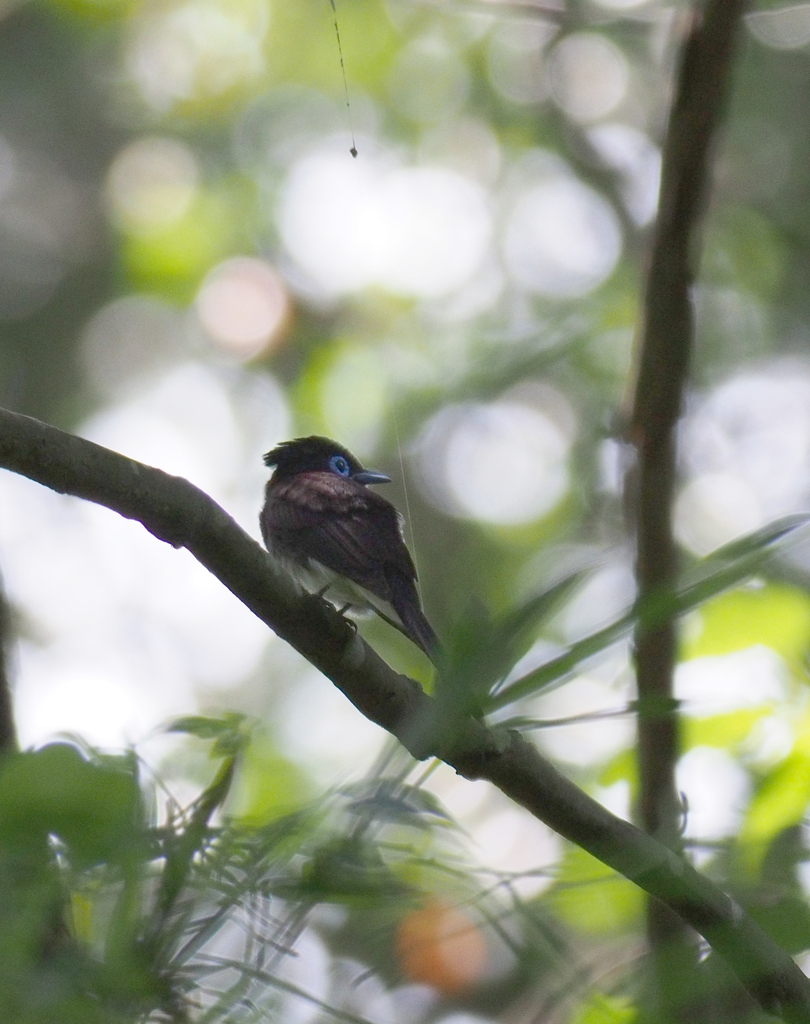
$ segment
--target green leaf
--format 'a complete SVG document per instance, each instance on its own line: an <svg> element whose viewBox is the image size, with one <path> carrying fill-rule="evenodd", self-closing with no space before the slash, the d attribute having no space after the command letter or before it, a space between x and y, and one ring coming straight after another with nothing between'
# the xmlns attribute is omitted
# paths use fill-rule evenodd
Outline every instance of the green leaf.
<svg viewBox="0 0 810 1024"><path fill-rule="evenodd" d="M577 570L550 586L498 620L492 619L484 605L474 598L469 602L465 613L448 637L435 686L437 700L450 703L458 716L483 713L487 696L534 643L540 625L582 580L585 571Z"/></svg>
<svg viewBox="0 0 810 1024"><path fill-rule="evenodd" d="M251 737L247 716L236 712L229 712L218 718L202 716L186 716L175 720L166 726L166 731L185 733L202 739L215 741L212 753L216 756L233 756L242 751L250 741Z"/></svg>
<svg viewBox="0 0 810 1024"><path fill-rule="evenodd" d="M267 736L256 736L245 750L233 796L233 802L230 813L245 825L255 827L267 824L301 808L311 797L310 784L304 772L280 753Z"/></svg>
<svg viewBox="0 0 810 1024"><path fill-rule="evenodd" d="M140 790L130 758L106 759L100 765L86 760L75 746L55 742L36 751L13 755L4 761L0 770L0 814L3 842L18 845L38 845L42 837L55 834L65 843L74 866L80 868L107 861L117 861L144 853L143 809Z"/></svg>
<svg viewBox="0 0 810 1024"><path fill-rule="evenodd" d="M731 541L712 552L697 564L706 568L715 563L727 563L757 553L794 530L810 522L810 513L801 512L788 514L770 522L764 526Z"/></svg>
<svg viewBox="0 0 810 1024"><path fill-rule="evenodd" d="M521 655L527 651L536 638L536 631L538 624L548 617L582 580L587 573L583 570L577 570L567 575L505 616L498 625L499 638L511 646L513 653Z"/></svg>
<svg viewBox="0 0 810 1024"><path fill-rule="evenodd" d="M796 825L783 830L774 837L762 862L759 878L750 886L751 898L746 900L746 889L739 896L744 907L773 940L793 955L810 948L810 909L799 881L798 868L807 859L808 851L803 836L803 827ZM768 892L767 898L762 898L762 892Z"/></svg>
<svg viewBox="0 0 810 1024"><path fill-rule="evenodd" d="M410 892L410 888L400 881L381 857L374 843L364 840L362 836L346 836L333 839L324 844L314 855L303 871L301 895L320 901L344 903L370 902L375 906L381 900L387 901Z"/></svg>
<svg viewBox="0 0 810 1024"><path fill-rule="evenodd" d="M380 823L396 823L420 829L428 829L436 826L453 824L452 820L435 795L429 791L420 787L403 785L392 779L370 779L342 788L341 793L350 798L349 811Z"/></svg>
<svg viewBox="0 0 810 1024"><path fill-rule="evenodd" d="M697 564L684 578L681 584L673 593L656 596L635 607L604 628L571 645L568 650L514 682L489 700L486 710L490 712L537 693L567 678L581 662L605 649L624 637L638 621L648 628L682 615L722 592L751 577L773 553L770 546L810 520L810 513L798 513L783 517L719 549Z"/></svg>

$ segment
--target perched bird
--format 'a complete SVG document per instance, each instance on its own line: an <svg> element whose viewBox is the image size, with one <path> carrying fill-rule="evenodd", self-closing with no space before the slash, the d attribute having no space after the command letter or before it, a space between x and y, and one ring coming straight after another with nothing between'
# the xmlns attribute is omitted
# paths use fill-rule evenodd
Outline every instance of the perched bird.
<svg viewBox="0 0 810 1024"><path fill-rule="evenodd" d="M390 502L369 489L367 485L391 482L384 474L366 470L348 450L329 438L312 436L284 442L263 457L266 465L275 469L266 489L260 523L265 546L307 590L323 594L337 606L360 614L373 611L400 630L434 661L438 648L438 639L422 610L416 586L416 570L403 538L401 516Z"/></svg>

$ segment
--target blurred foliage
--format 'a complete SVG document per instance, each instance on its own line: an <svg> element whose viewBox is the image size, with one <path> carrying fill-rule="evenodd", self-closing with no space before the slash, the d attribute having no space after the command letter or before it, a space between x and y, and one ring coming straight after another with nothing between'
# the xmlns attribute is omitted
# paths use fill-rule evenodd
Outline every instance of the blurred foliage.
<svg viewBox="0 0 810 1024"><path fill-rule="evenodd" d="M684 5L567 2L543 7L377 0L10 0L0 4L0 404L75 429L187 360L203 363L226 381L240 374L279 382L294 433L331 433L395 479L390 496L406 514L427 611L448 648L438 684L418 651L379 622L360 627L395 666L434 687L447 727L467 712L527 730L581 785L630 815L638 781L630 736L591 751L593 732L553 746L561 722L612 732L635 712L626 639L636 622L682 615L679 679L707 679L704 703L684 684L682 744L686 757L710 750L739 780L734 792L707 774L690 799L719 795L714 814L733 808L725 832L690 834L697 813L684 801L685 844L701 866L797 957L810 950L806 827L810 782L807 658L810 645L810 579L800 538L810 487L809 418L788 419L775 449L761 439L794 399L760 390L702 422L697 442L684 430L683 486L675 516L685 545L680 587L639 608L615 572L628 571L623 425L662 136ZM508 1020L619 1024L636 1019L644 916L640 894L581 851L564 845L555 865L479 868L469 851L497 817L454 815L400 754L321 796L313 773L280 742L283 688L299 681L281 660L216 699L239 710L175 720L197 797L180 806L131 754L111 756L75 741L6 756L0 766L0 1015L19 1024L138 1021L385 1020L432 1024L454 1011ZM810 252L810 68L802 10L774 2L753 9L741 34L730 105L718 151L695 303L698 331L688 424L728 380L807 382ZM226 336L204 312L205 288L233 256L250 256L272 271L286 305L263 337ZM417 223L416 255L440 248L431 232L455 208L449 191L422 221L400 175L428 170L456 174L469 217L449 224L461 241L437 261L427 282L387 267L374 224L391 234ZM684 988L695 1021L762 1021L712 955ZM711 685L740 668L729 656L767 650L773 678L718 709ZM322 174L295 211L317 210L318 243L295 250L290 195L305 168ZM472 209L488 220L480 263L442 292L435 282L474 246ZM400 182L392 220L341 187L356 172L364 194ZM600 710L566 706L564 684L583 680L603 694ZM131 296L160 299L142 319L103 319ZM534 249L518 229L540 207L535 235L559 217L558 234ZM317 271L356 272L352 259L365 267L356 285L319 286ZM691 483L710 480L722 507L688 504ZM150 139L172 144L165 163L138 164ZM423 1003L398 1004L416 984L433 986ZM235 320L252 302L237 292ZM334 19L347 73L347 105Z"/></svg>
<svg viewBox="0 0 810 1024"><path fill-rule="evenodd" d="M530 963L520 934L538 914L484 890L462 854L457 827L431 794L396 778L373 777L255 825L256 814L223 817L232 784L249 752L251 732L242 716L220 719L191 717L175 722L171 729L211 740L216 770L212 782L188 807L180 808L165 791L160 822L155 782L144 778L134 755L112 756L60 742L29 753L6 755L2 765L3 832L0 841L0 879L4 900L0 993L7 1018L20 1022L174 1020L280 1019L313 998L296 982L294 946L304 931L345 952L353 948L393 983L407 981L430 984L449 999L479 988L489 950L499 944L508 956L510 986ZM265 786L284 788L290 772L265 770ZM328 1016L354 1020L349 1007L326 1002L321 1003ZM322 904L341 908L336 918L316 914ZM504 984L489 987L491 999L504 1000ZM533 968L550 965L548 948ZM522 972L512 950L524 958Z"/></svg>
<svg viewBox="0 0 810 1024"><path fill-rule="evenodd" d="M639 926L644 910L644 898L635 886L621 878L583 850L572 847L567 850L566 855L557 872L554 885L545 897L561 919L577 930L587 933L617 936Z"/></svg>

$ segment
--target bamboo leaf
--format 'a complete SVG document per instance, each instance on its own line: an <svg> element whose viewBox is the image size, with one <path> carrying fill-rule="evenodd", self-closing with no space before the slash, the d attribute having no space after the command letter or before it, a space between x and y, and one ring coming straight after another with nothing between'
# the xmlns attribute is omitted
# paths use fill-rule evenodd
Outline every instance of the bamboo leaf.
<svg viewBox="0 0 810 1024"><path fill-rule="evenodd" d="M531 646L535 639L538 627L581 581L585 573L580 569L569 574L498 620L491 619L487 609L479 601L471 601L465 615L451 635L436 684L436 697L459 715L483 713L487 696Z"/></svg>
<svg viewBox="0 0 810 1024"><path fill-rule="evenodd" d="M622 639L640 621L645 628L651 628L674 617L679 617L711 598L751 577L773 553L773 545L810 521L810 513L796 513L776 520L768 525L724 546L702 560L686 574L680 587L673 592L656 595L621 616L608 626L572 644L567 650L511 684L491 698L486 708L490 712L537 693L565 679L584 661Z"/></svg>

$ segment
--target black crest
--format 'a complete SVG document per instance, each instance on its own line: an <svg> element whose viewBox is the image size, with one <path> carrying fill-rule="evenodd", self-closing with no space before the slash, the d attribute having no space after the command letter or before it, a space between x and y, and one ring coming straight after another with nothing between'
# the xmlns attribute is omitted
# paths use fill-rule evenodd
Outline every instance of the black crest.
<svg viewBox="0 0 810 1024"><path fill-rule="evenodd" d="M347 462L353 474L362 471L362 465L353 454L330 438L314 435L283 442L264 456L264 464L269 467L276 467L275 478L281 478L303 472L329 469L329 460L336 455L342 456Z"/></svg>

